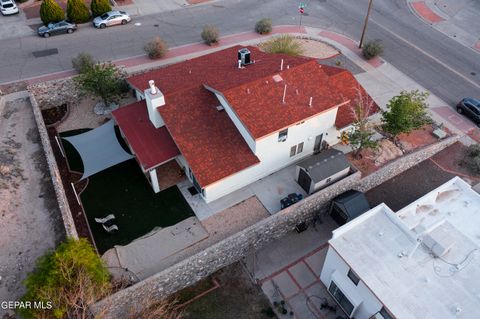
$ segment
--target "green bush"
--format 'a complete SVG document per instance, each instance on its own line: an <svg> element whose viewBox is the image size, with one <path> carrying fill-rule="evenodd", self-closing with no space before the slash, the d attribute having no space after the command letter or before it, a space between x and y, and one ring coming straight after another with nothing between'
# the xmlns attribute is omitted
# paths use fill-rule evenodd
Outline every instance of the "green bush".
<svg viewBox="0 0 480 319"><path fill-rule="evenodd" d="M281 53L289 55L296 56L301 55L303 52L302 44L293 37L289 35L281 35L283 36L276 37L268 41L261 44L261 48L265 51L269 53Z"/></svg>
<svg viewBox="0 0 480 319"><path fill-rule="evenodd" d="M62 20L65 18L65 14L62 8L54 1L56 0L43 0L41 5L40 8L40 17L44 25L48 25L50 23L54 23Z"/></svg>
<svg viewBox="0 0 480 319"><path fill-rule="evenodd" d="M51 309L24 309L20 310L22 318L86 318L89 313L88 306L92 303L106 295L110 290L110 275L100 258L86 239L75 240L71 239L59 245L56 251L48 253L38 259L35 270L29 274L24 282L27 291L21 300L26 301L43 301L45 306L51 301Z"/></svg>
<svg viewBox="0 0 480 319"><path fill-rule="evenodd" d="M465 166L470 171L475 174L480 174L480 145L478 144L473 144L469 146L468 146L466 150L465 155L462 161L461 160L461 165Z"/></svg>
<svg viewBox="0 0 480 319"><path fill-rule="evenodd" d="M165 55L168 51L168 47L166 43L159 37L155 37L149 42L145 45L144 49L147 54L149 58L154 59L161 58L165 56Z"/></svg>
<svg viewBox="0 0 480 319"><path fill-rule="evenodd" d="M368 60L372 59L373 58L382 54L384 49L382 42L380 40L376 40L372 41L368 41L362 45L362 53L364 57Z"/></svg>
<svg viewBox="0 0 480 319"><path fill-rule="evenodd" d="M272 20L267 18L263 18L256 23L255 27L255 31L260 34L267 34L271 32L272 30Z"/></svg>
<svg viewBox="0 0 480 319"><path fill-rule="evenodd" d="M100 16L103 14L112 10L109 0L92 0L91 5L91 11L93 16L95 17Z"/></svg>
<svg viewBox="0 0 480 319"><path fill-rule="evenodd" d="M77 57L72 58L72 65L75 70L79 73L85 73L92 68L95 63L96 65L96 62L93 57L89 54L84 52L80 53L76 56Z"/></svg>
<svg viewBox="0 0 480 319"><path fill-rule="evenodd" d="M209 45L211 45L217 43L219 38L219 34L218 29L216 26L210 25L205 25L202 31L201 36L205 43Z"/></svg>
<svg viewBox="0 0 480 319"><path fill-rule="evenodd" d="M67 3L67 16L70 21L77 23L85 23L89 21L90 19L90 13L88 8L83 1L84 0L68 0Z"/></svg>

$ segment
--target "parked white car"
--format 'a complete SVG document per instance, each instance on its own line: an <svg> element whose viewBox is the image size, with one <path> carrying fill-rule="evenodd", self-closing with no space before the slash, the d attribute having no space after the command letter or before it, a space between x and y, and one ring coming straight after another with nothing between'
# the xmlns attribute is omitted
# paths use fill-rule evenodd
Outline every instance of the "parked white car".
<svg viewBox="0 0 480 319"><path fill-rule="evenodd" d="M0 11L2 14L3 15L10 15L19 13L19 10L17 6L16 5L14 0L0 0Z"/></svg>
<svg viewBox="0 0 480 319"><path fill-rule="evenodd" d="M118 25L120 24L124 25L131 21L130 17L126 12L122 11L111 11L102 15L95 18L94 17L93 23L94 27L103 29L104 28L108 26Z"/></svg>

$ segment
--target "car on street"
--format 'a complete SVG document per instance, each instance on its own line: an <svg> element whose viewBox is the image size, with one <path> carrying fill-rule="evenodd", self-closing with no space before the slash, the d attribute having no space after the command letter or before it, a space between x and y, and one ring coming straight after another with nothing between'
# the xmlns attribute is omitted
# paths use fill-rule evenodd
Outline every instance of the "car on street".
<svg viewBox="0 0 480 319"><path fill-rule="evenodd" d="M479 99L469 98L464 98L458 103L456 107L457 111L459 114L463 114L468 117L473 121L474 121L476 125L480 127L480 101Z"/></svg>
<svg viewBox="0 0 480 319"><path fill-rule="evenodd" d="M303 199L303 195L301 194L296 193L293 193L289 194L284 198L280 200L281 209L287 208L288 207L298 202Z"/></svg>
<svg viewBox="0 0 480 319"><path fill-rule="evenodd" d="M102 29L108 26L119 25L119 24L124 25L131 21L131 18L126 12L122 11L110 11L108 12L95 18L94 17L93 23L94 27Z"/></svg>
<svg viewBox="0 0 480 319"><path fill-rule="evenodd" d="M16 5L14 0L0 0L0 11L2 14L3 15L7 15L18 14L19 12L19 10L17 6Z"/></svg>
<svg viewBox="0 0 480 319"><path fill-rule="evenodd" d="M52 35L60 34L62 33L66 33L70 34L74 32L77 28L77 25L73 23L69 22L65 20L63 20L56 23L50 23L46 26L42 26L37 29L37 34L40 36L47 38Z"/></svg>

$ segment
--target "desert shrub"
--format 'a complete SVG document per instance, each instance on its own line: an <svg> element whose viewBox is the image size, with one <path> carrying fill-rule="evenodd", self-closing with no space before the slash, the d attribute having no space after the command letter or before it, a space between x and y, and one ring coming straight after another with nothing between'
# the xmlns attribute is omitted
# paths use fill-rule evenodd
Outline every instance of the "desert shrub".
<svg viewBox="0 0 480 319"><path fill-rule="evenodd" d="M267 18L263 18L256 23L255 27L255 31L260 34L267 34L271 32L272 30L272 20Z"/></svg>
<svg viewBox="0 0 480 319"><path fill-rule="evenodd" d="M85 73L90 69L91 69L96 62L93 57L89 54L84 52L80 53L76 56L77 57L72 58L72 65L75 70L79 73Z"/></svg>
<svg viewBox="0 0 480 319"><path fill-rule="evenodd" d="M144 49L147 54L149 58L154 59L161 58L165 56L165 55L168 51L168 47L166 43L159 37L155 37L149 42L145 45Z"/></svg>
<svg viewBox="0 0 480 319"><path fill-rule="evenodd" d="M469 146L468 146L465 153L465 156L461 162L461 165L465 166L470 171L475 174L480 174L480 145L478 144L473 144Z"/></svg>
<svg viewBox="0 0 480 319"><path fill-rule="evenodd" d="M362 45L362 53L364 57L368 60L382 54L384 49L383 44L380 40L375 40L371 41L368 41Z"/></svg>
<svg viewBox="0 0 480 319"><path fill-rule="evenodd" d="M211 45L217 43L219 39L219 32L217 27L213 25L205 25L203 28L201 35L202 38L206 44Z"/></svg>
<svg viewBox="0 0 480 319"><path fill-rule="evenodd" d="M91 11L93 16L95 17L100 16L103 14L112 10L109 0L92 0L91 5Z"/></svg>
<svg viewBox="0 0 480 319"><path fill-rule="evenodd" d="M62 8L54 1L56 0L43 0L41 5L40 8L40 17L44 25L48 25L50 23L54 23L62 20L65 18L65 14Z"/></svg>
<svg viewBox="0 0 480 319"><path fill-rule="evenodd" d="M263 50L269 53L281 53L289 55L296 56L303 54L303 48L300 42L295 38L289 35L281 35L283 36L276 37L268 41L264 42L261 46Z"/></svg>
<svg viewBox="0 0 480 319"><path fill-rule="evenodd" d="M37 260L36 269L28 275L24 283L27 291L21 300L28 301L42 301L46 306L50 301L51 309L30 309L26 308L21 310L22 318L87 318L89 311L88 306L111 291L110 275L99 256L94 249L86 239L75 240L71 239L59 245L56 251L48 253Z"/></svg>
<svg viewBox="0 0 480 319"><path fill-rule="evenodd" d="M90 19L90 13L88 8L83 1L84 0L68 0L67 3L67 16L70 21L77 23L84 23L89 21Z"/></svg>

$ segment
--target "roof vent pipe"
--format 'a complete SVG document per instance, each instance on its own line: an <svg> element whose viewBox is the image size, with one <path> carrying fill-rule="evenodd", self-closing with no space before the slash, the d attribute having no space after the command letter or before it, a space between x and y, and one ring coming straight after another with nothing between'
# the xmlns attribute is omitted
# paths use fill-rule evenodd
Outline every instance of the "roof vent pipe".
<svg viewBox="0 0 480 319"><path fill-rule="evenodd" d="M312 103L313 97L310 97L309 102L309 107L313 106L312 105Z"/></svg>
<svg viewBox="0 0 480 319"><path fill-rule="evenodd" d="M156 89L154 80L149 80L149 83L148 81L150 88L150 93L153 95L157 94L157 89Z"/></svg>
<svg viewBox="0 0 480 319"><path fill-rule="evenodd" d="M286 95L287 86L285 83L284 88L284 90L283 95L282 102L284 105L285 101Z"/></svg>
<svg viewBox="0 0 480 319"><path fill-rule="evenodd" d="M238 62L238 69L241 69L242 67L242 60L239 59Z"/></svg>
<svg viewBox="0 0 480 319"><path fill-rule="evenodd" d="M280 71L284 71L283 70L284 59L281 59L281 62Z"/></svg>

